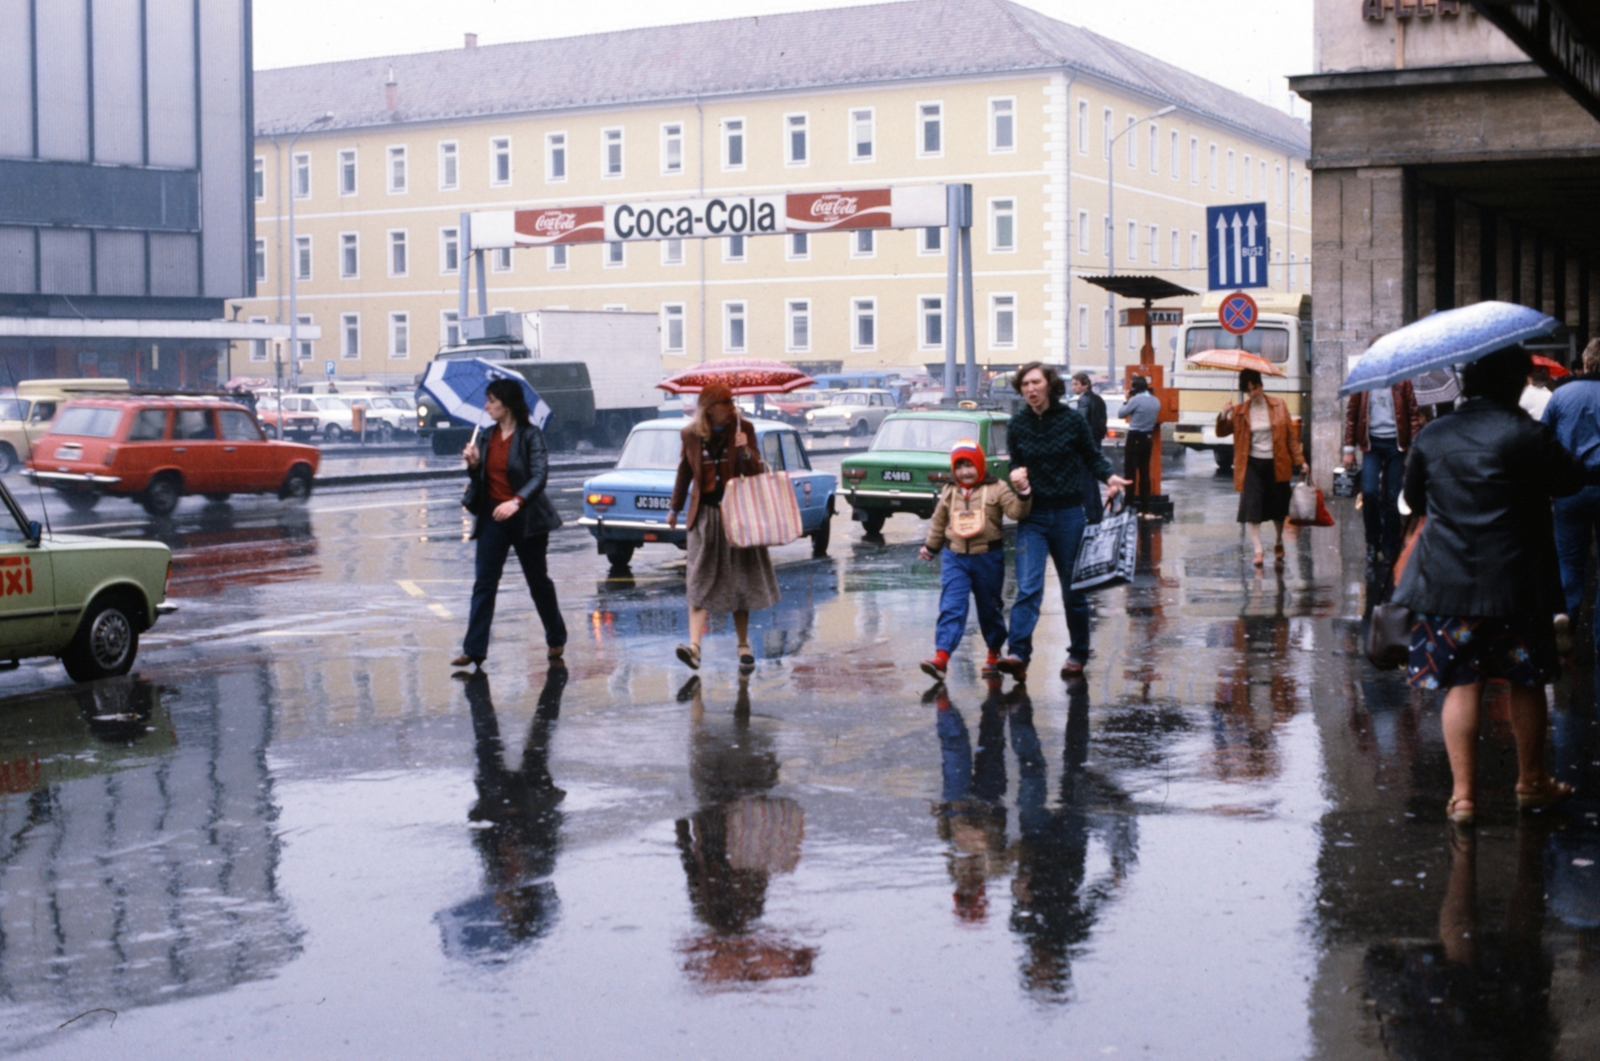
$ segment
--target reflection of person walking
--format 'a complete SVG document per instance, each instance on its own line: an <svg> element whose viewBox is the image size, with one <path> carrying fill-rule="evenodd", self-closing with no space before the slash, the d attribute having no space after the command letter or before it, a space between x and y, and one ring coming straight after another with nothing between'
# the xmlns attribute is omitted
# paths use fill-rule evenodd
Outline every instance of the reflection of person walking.
<svg viewBox="0 0 1600 1061"><path fill-rule="evenodd" d="M988 652L985 674L995 672L1007 634L1003 613L1004 539L1002 516L1019 521L1031 510L1025 471L1017 488L988 474L985 454L975 441L965 439L955 445L951 457L954 482L944 488L932 518L927 540L918 555L930 562L938 555L941 562L941 595L934 657L921 663L921 670L937 680L944 680L951 654L958 646L966 626L969 596L975 599L980 627Z"/></svg>
<svg viewBox="0 0 1600 1061"><path fill-rule="evenodd" d="M700 666L702 638L711 612L733 612L741 670L754 668L755 658L749 642L749 611L771 607L780 599L777 582L766 547L735 548L725 533L720 507L727 483L736 476L763 474L765 468L755 444L755 427L738 413L728 386L714 382L700 392L696 416L681 432L682 450L668 516L668 527L674 527L687 502L688 557L686 582L689 607L689 643L677 647L677 657L694 670Z"/></svg>
<svg viewBox="0 0 1600 1061"><path fill-rule="evenodd" d="M1127 424L1124 477L1136 485L1129 490L1137 492L1137 506L1141 518L1157 518L1149 509L1149 498L1151 493L1150 464L1153 452L1153 441L1162 404L1150 391L1148 380L1141 376L1135 376L1129 385L1133 395L1122 405L1121 413Z"/></svg>
<svg viewBox="0 0 1600 1061"><path fill-rule="evenodd" d="M548 452L542 431L533 425L521 385L516 380L498 379L489 383L484 408L494 423L485 436L482 451L474 440L462 451L471 478L462 505L475 516L472 538L476 539L475 575L467 634L461 655L452 661L452 667L480 666L486 658L499 583L508 553L514 549L545 631L549 659L561 658L568 637L553 584L547 573L546 558L550 533L563 523L545 492L548 473Z"/></svg>
<svg viewBox="0 0 1600 1061"><path fill-rule="evenodd" d="M1517 801L1522 810L1549 807L1570 797L1574 789L1553 779L1546 768L1545 749L1548 712L1544 688L1559 671L1551 618L1564 606L1556 558L1550 497L1574 495L1587 481L1582 464L1562 447L1553 428L1532 422L1516 405L1532 361L1520 346L1487 355L1462 371L1462 388L1468 399L1456 412L1428 425L1418 436L1408 462L1404 496L1410 509L1427 517L1393 599L1413 612L1408 679L1414 687L1445 690L1441 722L1454 785L1445 812L1452 821L1471 822L1475 814L1475 771L1482 696L1487 681L1500 680L1510 684L1510 718L1518 758Z"/></svg>
<svg viewBox="0 0 1600 1061"><path fill-rule="evenodd" d="M1260 373L1250 368L1240 372L1239 383L1246 402L1236 407L1230 400L1216 420L1217 437L1234 437L1234 487L1240 494L1238 522L1245 524L1253 547L1253 565L1264 566L1261 524L1270 521L1276 528L1275 564L1284 562L1283 530L1290 503L1292 477L1295 471L1308 472L1298 433L1284 401L1266 394Z"/></svg>

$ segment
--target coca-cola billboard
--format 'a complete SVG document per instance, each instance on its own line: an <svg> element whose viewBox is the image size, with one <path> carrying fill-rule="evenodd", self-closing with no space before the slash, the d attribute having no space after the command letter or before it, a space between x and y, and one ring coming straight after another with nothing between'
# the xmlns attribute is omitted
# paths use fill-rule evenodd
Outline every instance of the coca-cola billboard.
<svg viewBox="0 0 1600 1061"><path fill-rule="evenodd" d="M581 206L516 211L514 223L517 245L540 246L559 243L565 244L603 241L605 237L605 212L603 206Z"/></svg>
<svg viewBox="0 0 1600 1061"><path fill-rule="evenodd" d="M884 228L892 226L892 193L890 189L868 189L848 191L815 193L793 193L786 196L786 226L789 231L822 231L840 229Z"/></svg>

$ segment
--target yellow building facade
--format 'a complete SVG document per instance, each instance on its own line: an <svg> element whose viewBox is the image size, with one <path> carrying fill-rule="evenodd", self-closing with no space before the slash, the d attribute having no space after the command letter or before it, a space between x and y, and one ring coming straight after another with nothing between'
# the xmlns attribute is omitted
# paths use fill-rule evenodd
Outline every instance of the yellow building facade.
<svg viewBox="0 0 1600 1061"><path fill-rule="evenodd" d="M291 270L301 319L321 326L323 339L300 343L300 372L408 383L456 333L463 212L962 182L973 185L977 361L998 367L1037 359L1105 372L1109 343L1122 363L1138 342L1116 327L1107 295L1081 278L1107 271L1158 275L1198 290L1205 288L1205 206L1233 202L1267 202L1274 288L1310 289L1304 124L1281 113L1086 32L999 0L915 0L899 4L477 48L257 73L256 298L243 303L240 318L288 321ZM623 309L658 314L666 370L704 359L747 355L856 369L906 369L943 361L946 233L915 229L574 245L487 253L489 309ZM540 88L540 69L599 55L623 65L631 55L654 65L634 89L589 72L597 85ZM818 16L845 36L891 35L871 64L819 53L814 64L792 54L827 46L806 30ZM737 86L708 84L695 62L663 69L662 54L715 56L754 53ZM952 10L976 25L949 71L928 59ZM268 375L291 351L256 345L250 372ZM1108 212L1108 155L1116 216ZM326 111L330 119L290 139Z"/></svg>

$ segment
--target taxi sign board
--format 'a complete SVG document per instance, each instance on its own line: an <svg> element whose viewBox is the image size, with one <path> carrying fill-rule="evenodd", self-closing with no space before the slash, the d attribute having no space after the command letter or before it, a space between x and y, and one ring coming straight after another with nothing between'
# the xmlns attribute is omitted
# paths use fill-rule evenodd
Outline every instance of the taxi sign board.
<svg viewBox="0 0 1600 1061"><path fill-rule="evenodd" d="M1235 291L1222 300L1218 313L1221 326L1231 334L1241 335L1251 330L1260 318L1256 301L1245 291Z"/></svg>
<svg viewBox="0 0 1600 1061"><path fill-rule="evenodd" d="M1183 323L1183 309L1179 307L1154 307L1148 308L1134 307L1119 311L1119 326L1125 327L1178 325Z"/></svg>

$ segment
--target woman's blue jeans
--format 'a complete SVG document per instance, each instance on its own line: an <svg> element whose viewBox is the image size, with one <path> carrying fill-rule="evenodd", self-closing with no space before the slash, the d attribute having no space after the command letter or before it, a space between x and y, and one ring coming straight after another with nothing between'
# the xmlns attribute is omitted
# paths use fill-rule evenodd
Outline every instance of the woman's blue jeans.
<svg viewBox="0 0 1600 1061"><path fill-rule="evenodd" d="M1014 550L1018 593L1012 609L1009 636L1010 653L1025 662L1031 659L1033 631L1040 617L1047 561L1053 561L1061 587L1071 645L1068 657L1080 663L1087 662L1090 650L1090 608L1086 594L1071 589L1072 575L1085 527L1085 514L1080 504L1068 508L1036 510L1018 524Z"/></svg>

